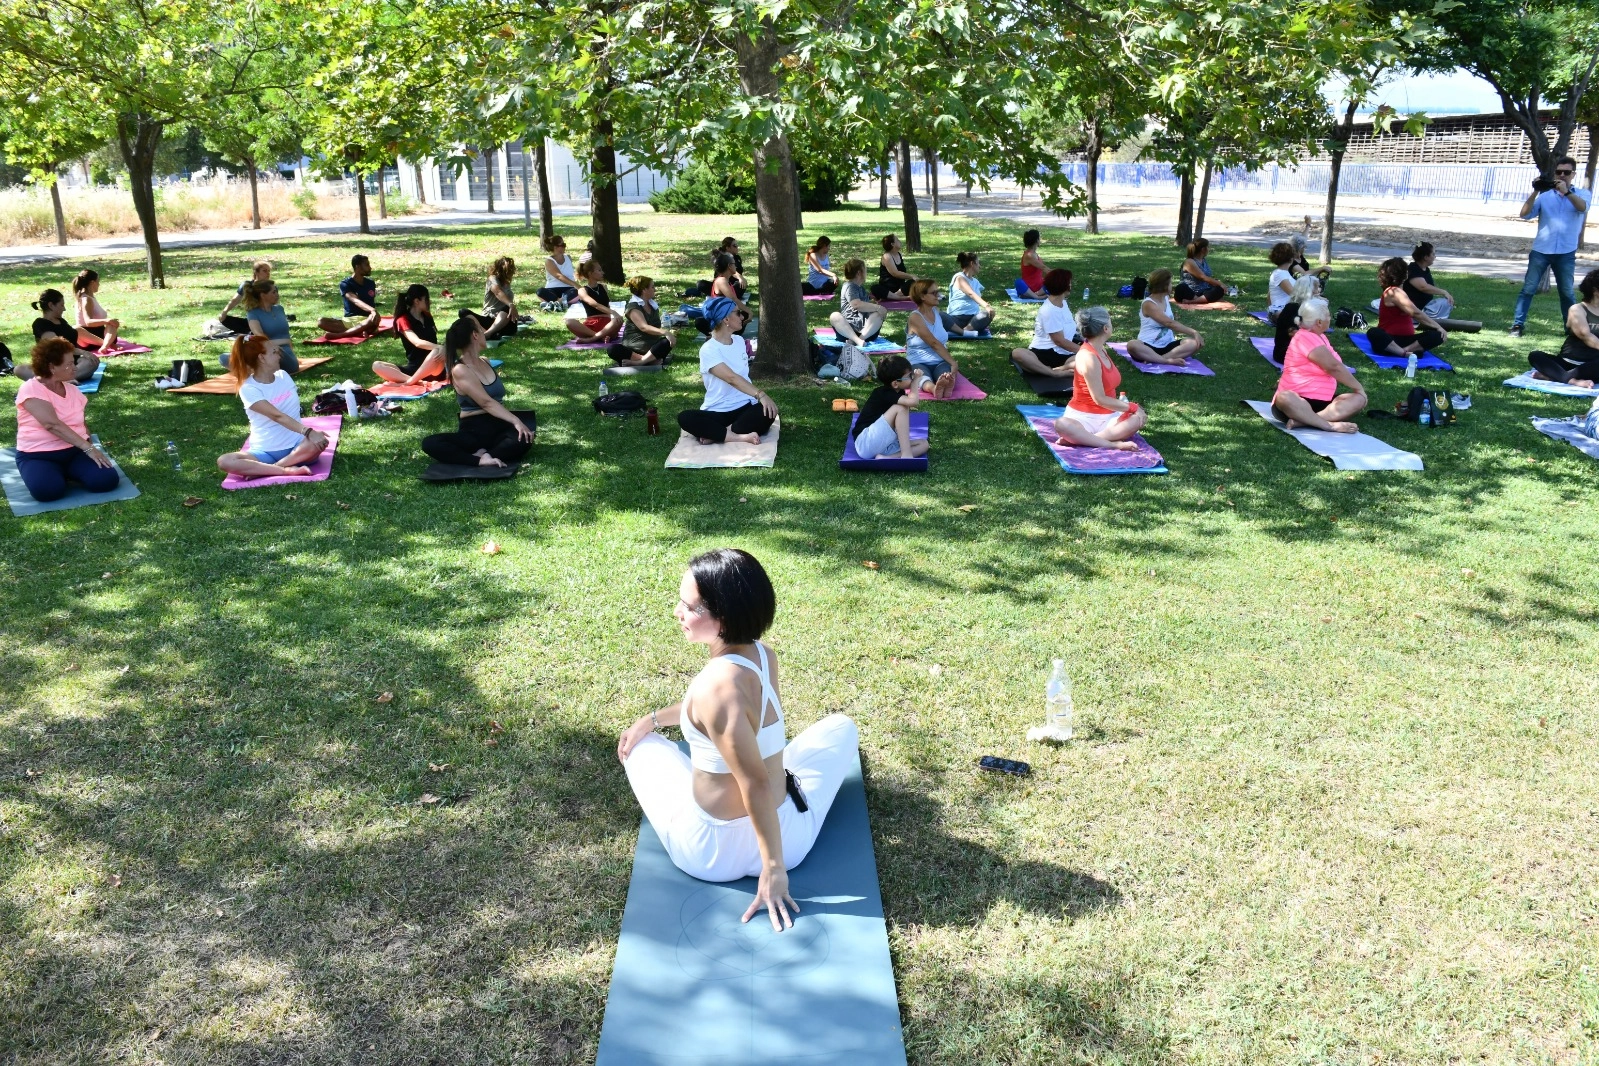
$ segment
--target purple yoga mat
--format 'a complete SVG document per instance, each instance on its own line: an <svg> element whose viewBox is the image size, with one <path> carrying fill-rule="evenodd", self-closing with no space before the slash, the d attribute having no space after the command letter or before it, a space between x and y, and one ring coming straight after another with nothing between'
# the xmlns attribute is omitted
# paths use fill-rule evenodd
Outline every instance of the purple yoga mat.
<svg viewBox="0 0 1599 1066"><path fill-rule="evenodd" d="M1061 444L1054 428L1054 422L1062 413L1062 408L1046 405L1017 405L1033 432L1044 442L1063 469L1070 473L1085 474L1118 474L1167 473L1163 458L1140 434L1131 438L1138 447L1135 451L1076 447Z"/></svg>
<svg viewBox="0 0 1599 1066"><path fill-rule="evenodd" d="M802 297L805 302L826 302L831 301L837 298L836 294L806 294Z"/></svg>
<svg viewBox="0 0 1599 1066"><path fill-rule="evenodd" d="M563 349L574 350L606 349L611 342L599 340L581 340L574 338L559 347Z"/></svg>
<svg viewBox="0 0 1599 1066"><path fill-rule="evenodd" d="M1273 366L1279 370L1283 369L1282 364L1276 361L1273 357L1275 342L1274 338L1250 337L1249 339L1254 348Z"/></svg>
<svg viewBox="0 0 1599 1066"><path fill-rule="evenodd" d="M898 456L867 459L861 458L855 450L853 428L860 417L857 413L851 416L851 429L846 435L845 448L839 464L841 469L873 471L924 471L928 469L928 459L926 455L919 457L902 457ZM927 413L913 411L910 416L909 437L913 440L928 440L929 418Z"/></svg>
<svg viewBox="0 0 1599 1066"><path fill-rule="evenodd" d="M1119 355L1125 358L1141 372L1151 374L1181 374L1201 376L1214 376L1214 372L1195 357L1190 356L1180 365L1141 362L1131 357L1127 350L1127 344L1120 342L1112 342L1109 347Z"/></svg>
<svg viewBox="0 0 1599 1066"><path fill-rule="evenodd" d="M916 306L913 302L907 299L900 300L887 300L875 301L887 311L910 311L915 310Z"/></svg>
<svg viewBox="0 0 1599 1066"><path fill-rule="evenodd" d="M333 461L340 435L343 415L313 416L300 419L305 426L322 431L329 437L329 445L310 466L311 474L303 476L242 477L236 474L229 474L222 483L221 488L229 490L249 489L290 484L299 484L326 480L330 475Z"/></svg>

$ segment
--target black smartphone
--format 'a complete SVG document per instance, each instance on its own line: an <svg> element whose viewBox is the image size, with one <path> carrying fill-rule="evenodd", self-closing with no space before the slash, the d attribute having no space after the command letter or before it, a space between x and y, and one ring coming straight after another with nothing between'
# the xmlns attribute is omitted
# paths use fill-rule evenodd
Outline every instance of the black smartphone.
<svg viewBox="0 0 1599 1066"><path fill-rule="evenodd" d="M1028 763L1021 761L1007 759L994 756L983 756L978 763L980 769L1017 776L1025 776L1029 774L1031 769Z"/></svg>

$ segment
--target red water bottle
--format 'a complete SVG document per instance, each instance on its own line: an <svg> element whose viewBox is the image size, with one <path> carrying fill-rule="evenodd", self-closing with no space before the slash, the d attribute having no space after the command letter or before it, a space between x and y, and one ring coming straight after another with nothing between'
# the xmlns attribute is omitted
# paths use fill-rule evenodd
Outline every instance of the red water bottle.
<svg viewBox="0 0 1599 1066"><path fill-rule="evenodd" d="M647 435L659 435L660 431L659 417L657 408L652 406L648 408L646 413Z"/></svg>

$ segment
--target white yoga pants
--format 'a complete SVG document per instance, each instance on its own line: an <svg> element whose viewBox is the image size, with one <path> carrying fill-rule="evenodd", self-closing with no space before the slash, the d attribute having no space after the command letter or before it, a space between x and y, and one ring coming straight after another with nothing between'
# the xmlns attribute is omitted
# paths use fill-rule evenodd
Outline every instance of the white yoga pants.
<svg viewBox="0 0 1599 1066"><path fill-rule="evenodd" d="M689 756L660 734L650 734L634 747L623 767L630 784L644 812L675 865L693 877L718 883L760 874L761 856L750 817L728 820L713 818L699 807L692 795L692 769ZM784 766L795 775L808 802L808 810L800 813L786 794L777 809L785 868L795 867L807 856L817 837L846 773L854 764L858 747L858 728L845 714L833 714L819 721L789 742L784 753Z"/></svg>

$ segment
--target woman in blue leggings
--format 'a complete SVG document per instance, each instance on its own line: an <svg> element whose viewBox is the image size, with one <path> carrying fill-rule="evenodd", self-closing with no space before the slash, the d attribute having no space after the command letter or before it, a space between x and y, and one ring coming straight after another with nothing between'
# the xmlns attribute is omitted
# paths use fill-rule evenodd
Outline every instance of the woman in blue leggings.
<svg viewBox="0 0 1599 1066"><path fill-rule="evenodd" d="M66 496L69 482L76 482L92 493L110 492L117 487L120 478L110 459L90 440L83 413L88 400L75 384L74 344L57 337L37 343L30 354L34 376L23 383L16 395L18 428L17 461L19 473L31 495L40 502L52 502Z"/></svg>

